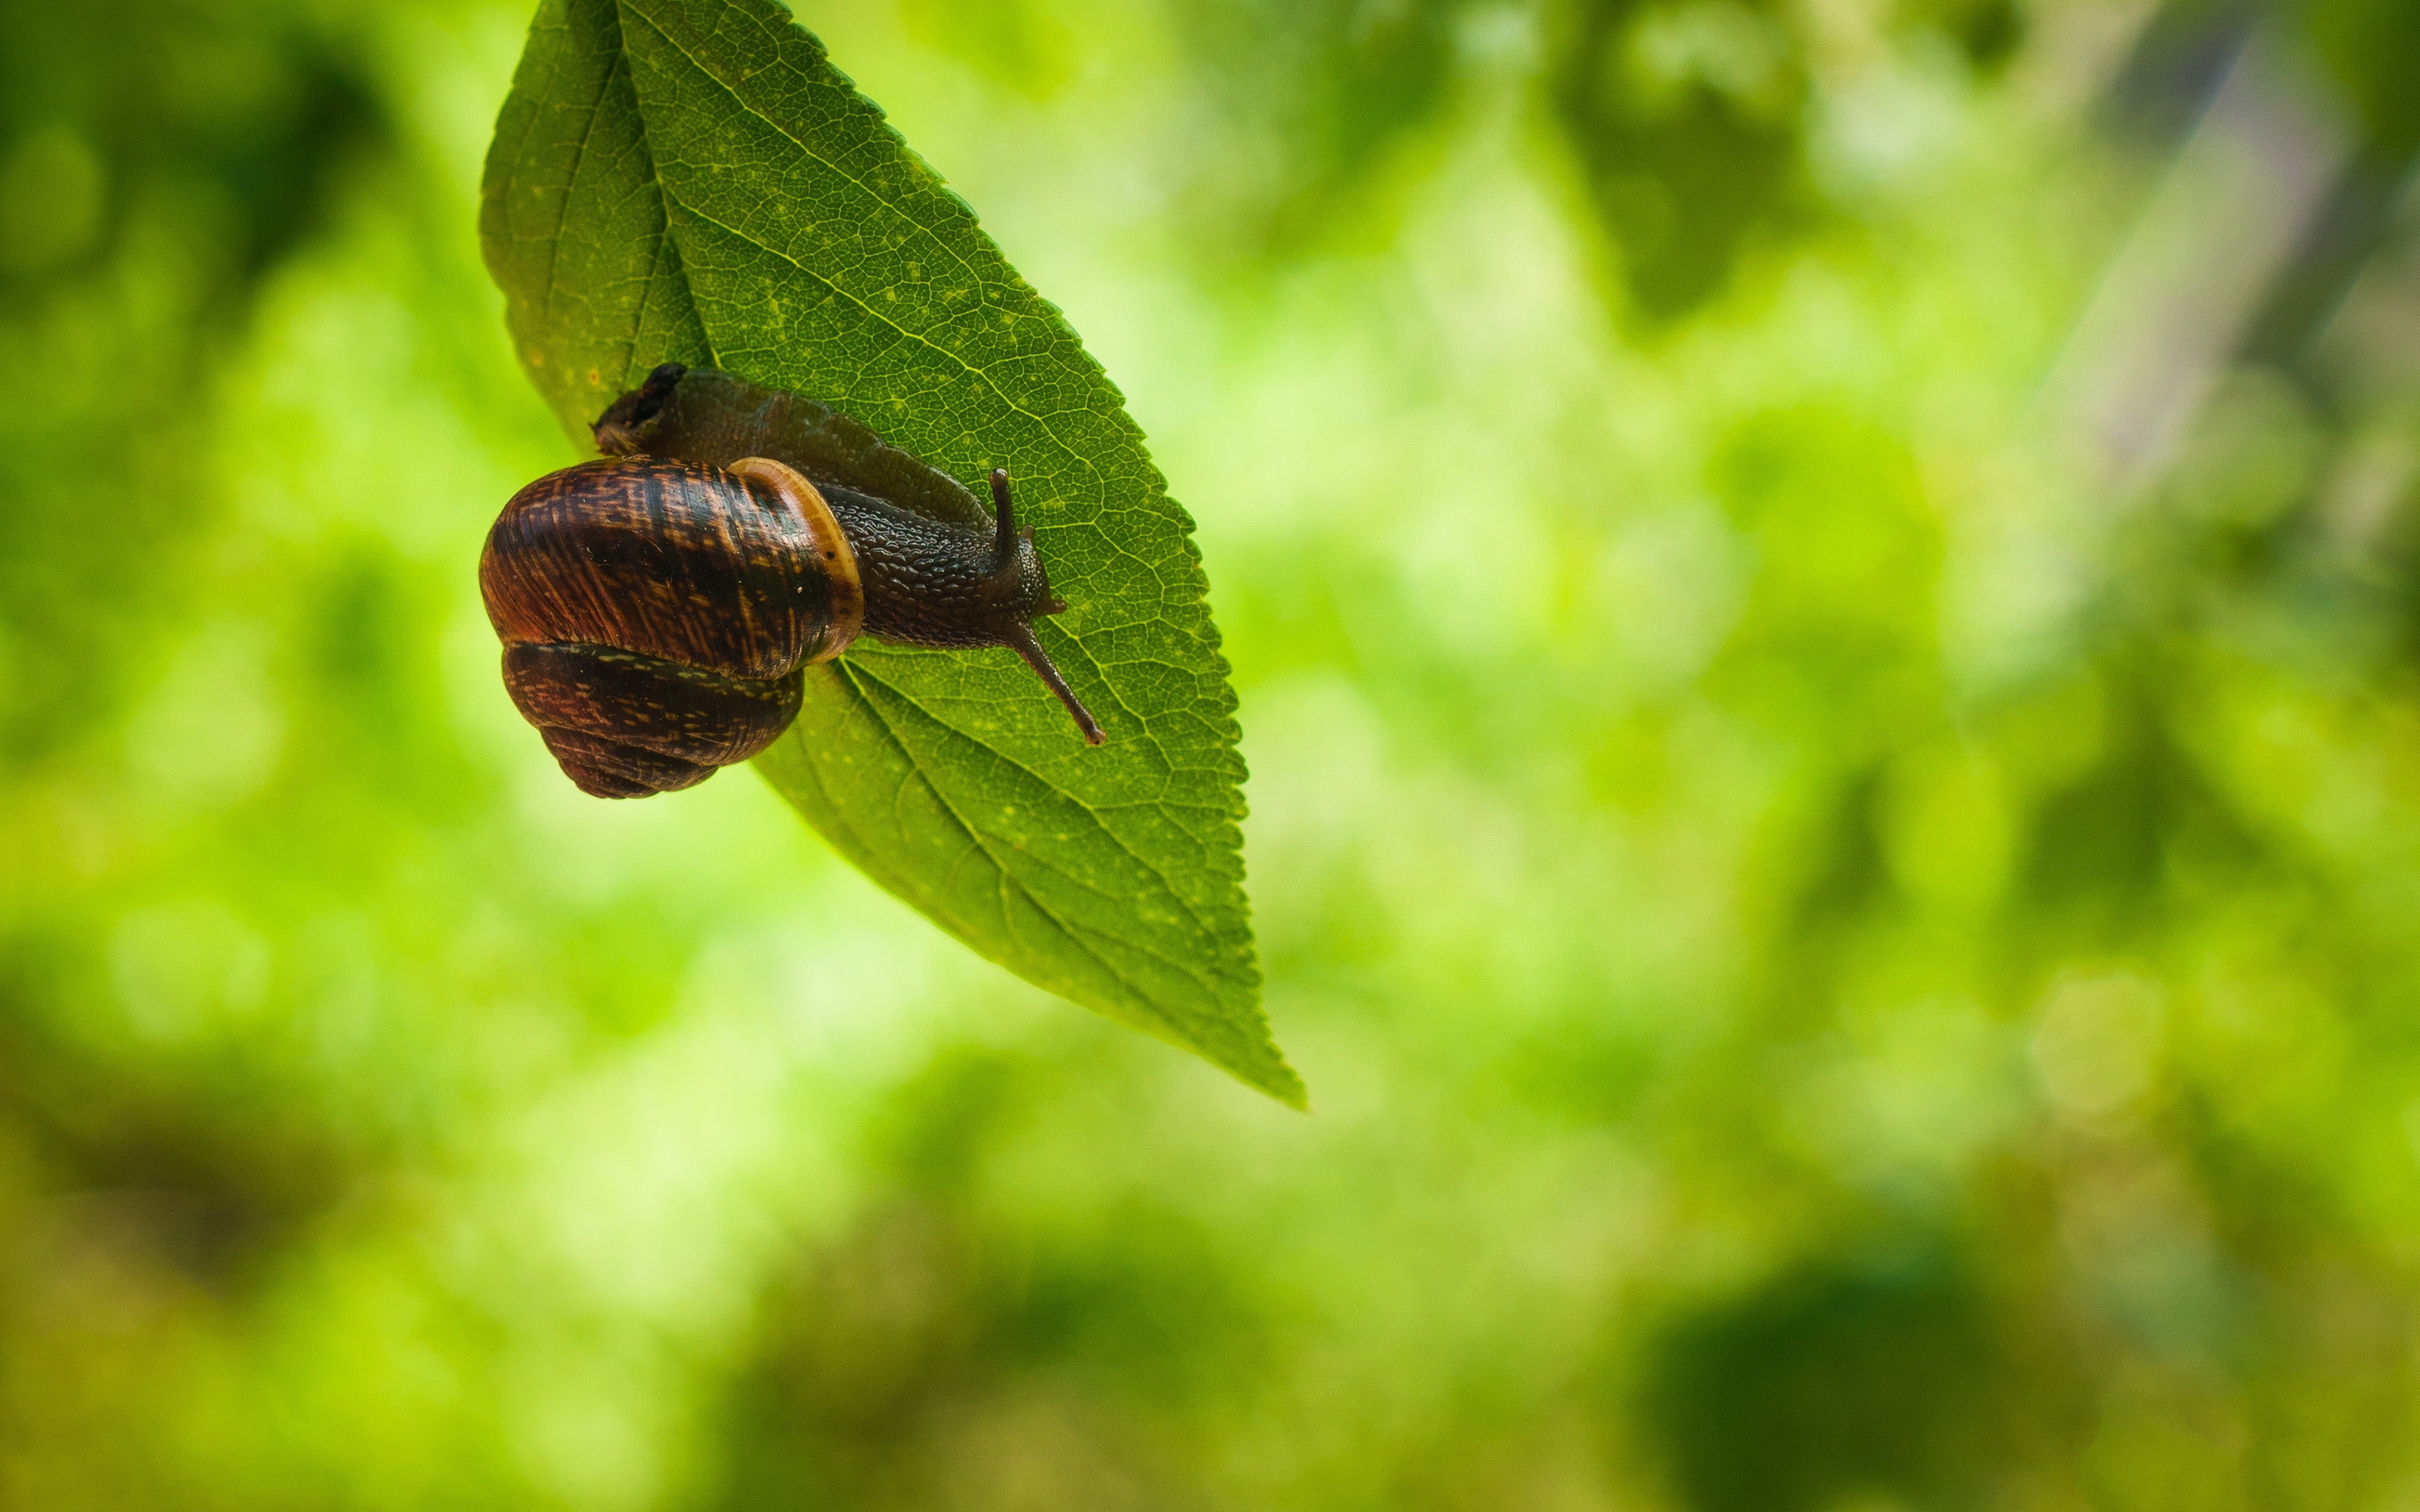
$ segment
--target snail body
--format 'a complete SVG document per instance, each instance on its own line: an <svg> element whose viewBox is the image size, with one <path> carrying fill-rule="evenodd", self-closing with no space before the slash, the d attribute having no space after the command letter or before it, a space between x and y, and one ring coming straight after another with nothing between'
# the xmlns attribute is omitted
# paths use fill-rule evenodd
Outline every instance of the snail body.
<svg viewBox="0 0 2420 1512"><path fill-rule="evenodd" d="M1066 707L1089 744L1104 736L1033 635L1031 620L1062 610L1027 531L1017 529L1005 471L993 472L988 513L963 486L824 405L725 374L665 365L610 407L593 428L605 457L541 477L512 498L491 531L479 570L484 600L502 643L506 689L577 785L601 797L636 797L690 786L777 740L801 707L804 667L840 655L859 634L943 648L1014 648Z"/></svg>

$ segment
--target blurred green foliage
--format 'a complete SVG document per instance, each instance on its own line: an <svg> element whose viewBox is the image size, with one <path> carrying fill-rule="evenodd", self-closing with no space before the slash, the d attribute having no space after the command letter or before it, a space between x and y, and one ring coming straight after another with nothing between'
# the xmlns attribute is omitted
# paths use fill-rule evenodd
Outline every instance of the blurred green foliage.
<svg viewBox="0 0 2420 1512"><path fill-rule="evenodd" d="M17 371L0 448L0 1505L38 1507L2382 1507L2420 1485L2420 223L2393 60L2420 48L2409 6L1429 6L830 5L801 12L1101 356L1200 524L1253 766L1248 848L1273 1024L1322 1101L1306 1119L987 969L835 862L748 776L638 805L581 799L503 700L471 570L487 520L565 444L515 369L473 238L476 167L527 16L510 5L156 2L107 11L0 6L0 314ZM2193 175L2281 163L2315 181L2196 198ZM2148 396L2164 421L2108 441L2107 404Z"/></svg>

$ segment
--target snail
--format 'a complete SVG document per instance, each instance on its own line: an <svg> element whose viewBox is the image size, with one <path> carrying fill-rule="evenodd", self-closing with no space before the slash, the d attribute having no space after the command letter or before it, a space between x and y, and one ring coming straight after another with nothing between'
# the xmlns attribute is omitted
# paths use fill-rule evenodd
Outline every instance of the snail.
<svg viewBox="0 0 2420 1512"><path fill-rule="evenodd" d="M491 530L479 567L483 599L502 644L507 692L577 785L597 797L639 797L688 787L771 745L800 711L805 666L838 657L859 634L943 649L1003 646L1015 650L1065 706L1088 744L1101 745L1104 733L1034 636L1032 620L1063 611L1026 528L1018 529L1006 470L992 471L988 512L963 486L826 405L728 374L666 363L612 404L592 428L603 456L542 477L514 494Z"/></svg>

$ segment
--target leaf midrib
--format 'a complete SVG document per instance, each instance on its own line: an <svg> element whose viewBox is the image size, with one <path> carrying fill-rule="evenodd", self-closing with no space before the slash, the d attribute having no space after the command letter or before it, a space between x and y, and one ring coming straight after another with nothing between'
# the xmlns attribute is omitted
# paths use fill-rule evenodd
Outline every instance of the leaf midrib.
<svg viewBox="0 0 2420 1512"><path fill-rule="evenodd" d="M649 166L664 199L738 240L786 263L809 279L912 342L943 356L980 381L1007 409L1032 421L1059 449L1090 474L1097 490L1106 495L1106 481L1089 458L1059 434L1049 420L1025 407L998 386L987 366L978 365L927 336L905 327L874 306L835 284L792 255L700 209L678 195L655 167L651 138L646 129L646 105L639 101L643 138L649 141ZM912 215L788 131L782 124L756 108L730 83L683 46L650 17L624 0L617 9L628 9L688 64L724 93L742 112L760 121L808 157L916 230L923 241L940 245L942 253L958 263L977 289L987 287L982 277L962 255L926 232Z"/></svg>

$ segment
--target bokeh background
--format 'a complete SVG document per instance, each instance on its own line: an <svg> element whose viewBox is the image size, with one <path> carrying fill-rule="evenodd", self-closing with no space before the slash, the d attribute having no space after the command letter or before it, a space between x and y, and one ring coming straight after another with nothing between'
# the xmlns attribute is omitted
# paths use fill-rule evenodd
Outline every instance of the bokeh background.
<svg viewBox="0 0 2420 1512"><path fill-rule="evenodd" d="M1248 854L1272 1022L1313 1091L1308 1118L1007 978L840 867L750 772L625 806L578 796L504 700L472 566L502 499L574 454L515 370L473 232L479 159L528 18L526 0L7 0L0 28L0 1504L12 1508L1361 1509L2414 1508L2420 1493L2420 9L2399 0L801 0L802 16L1088 338L1198 520L1253 764Z"/></svg>

